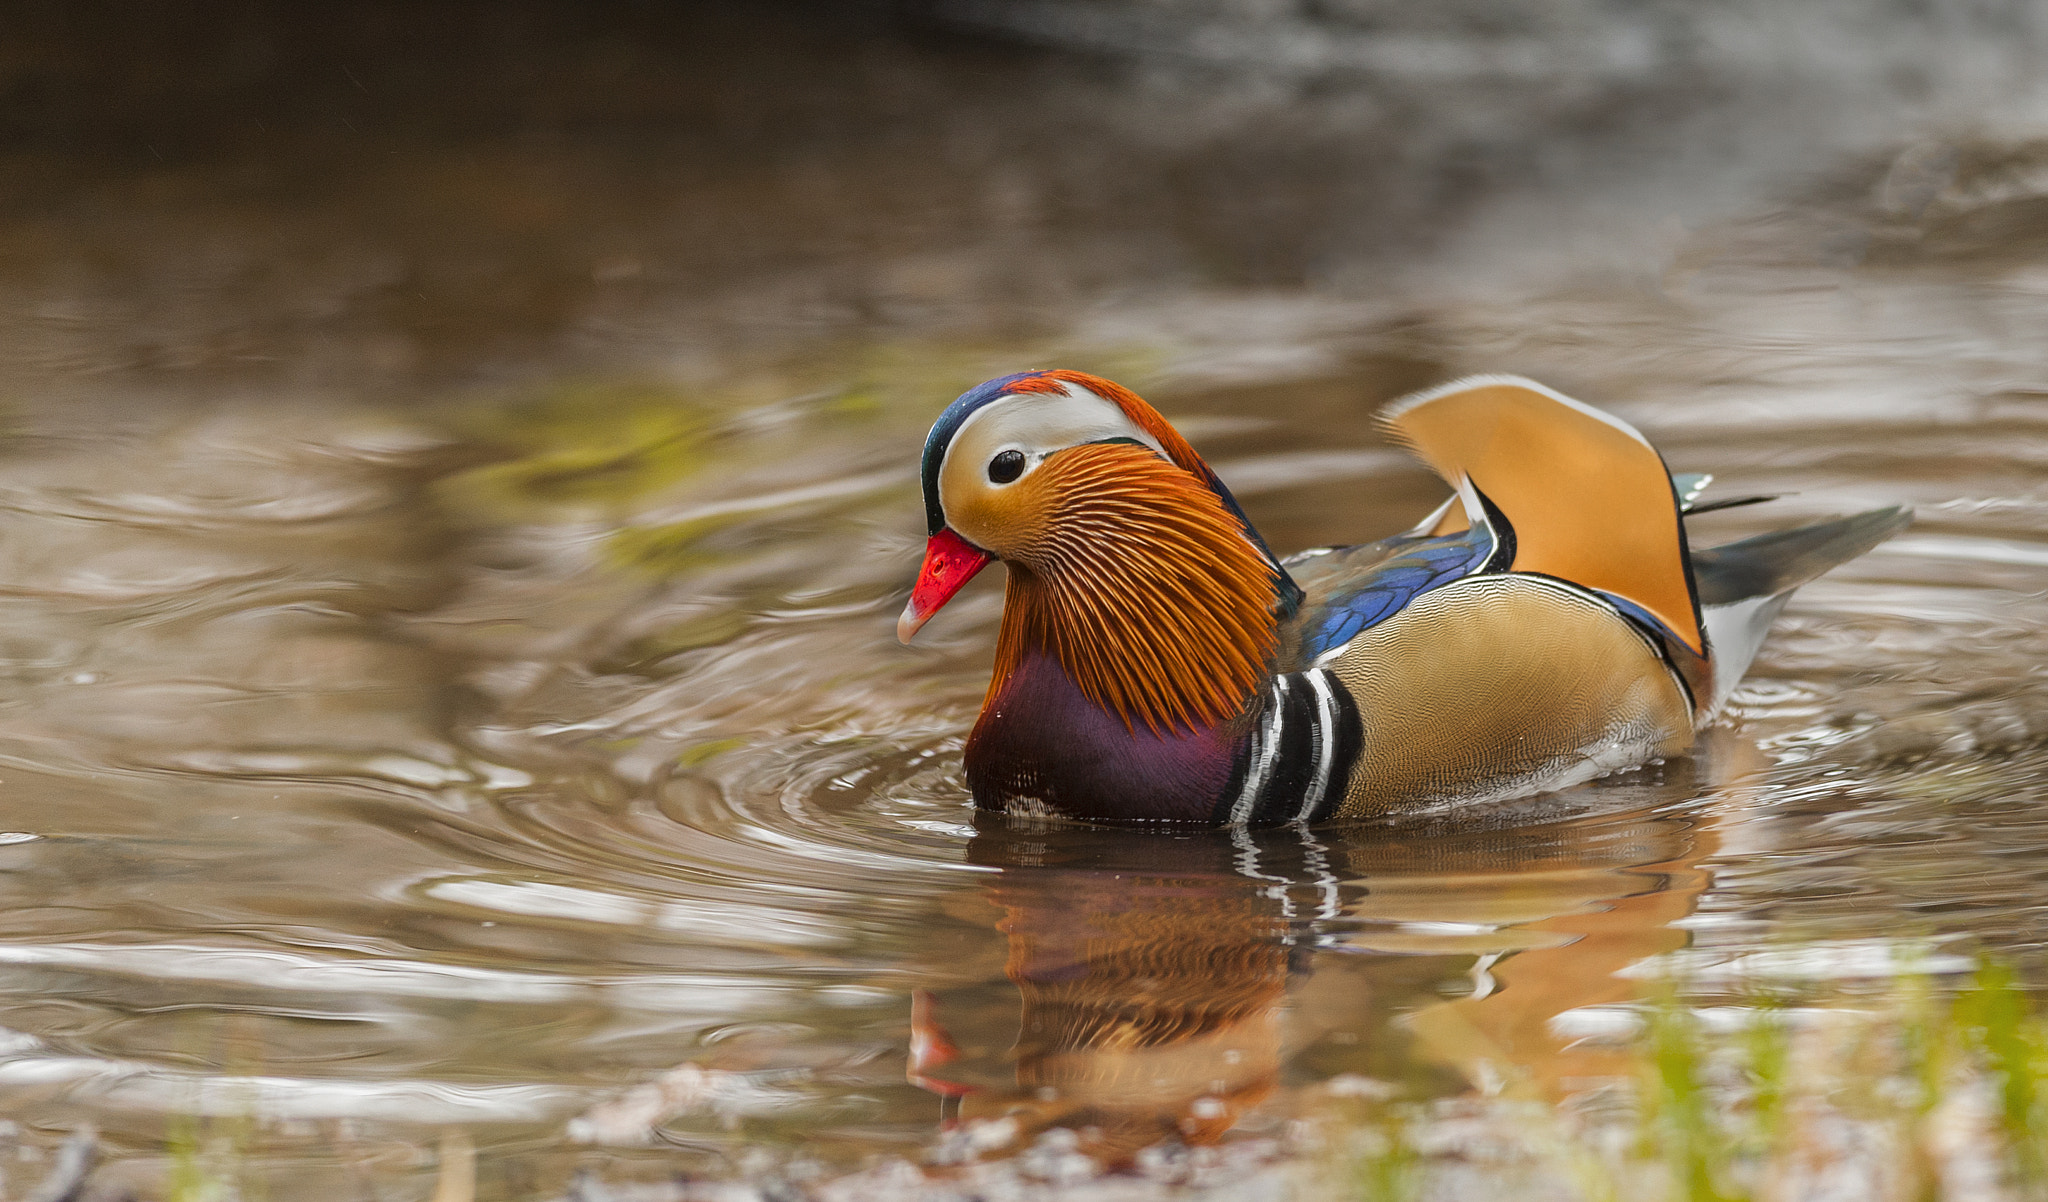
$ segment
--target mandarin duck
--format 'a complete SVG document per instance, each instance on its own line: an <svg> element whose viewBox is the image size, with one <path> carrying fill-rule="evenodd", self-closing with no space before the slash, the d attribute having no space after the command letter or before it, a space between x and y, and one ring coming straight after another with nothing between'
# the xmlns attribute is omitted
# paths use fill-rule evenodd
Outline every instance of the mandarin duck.
<svg viewBox="0 0 2048 1202"><path fill-rule="evenodd" d="M922 568L897 628L905 642L992 559L1009 570L991 685L963 752L967 784L981 809L1094 820L1254 826L1356 819L1498 801L1557 790L1685 751L1726 702L1793 589L1903 529L1911 513L1896 506L1692 552L1686 516L1767 497L1699 505L1706 476L1673 476L1653 446L1628 423L1524 378L1473 376L1389 404L1380 420L1450 486L1453 495L1409 531L1380 541L1275 557L1217 474L1155 409L1124 387L1082 372L1042 369L989 380L958 397L931 428L920 465L929 536Z"/></svg>

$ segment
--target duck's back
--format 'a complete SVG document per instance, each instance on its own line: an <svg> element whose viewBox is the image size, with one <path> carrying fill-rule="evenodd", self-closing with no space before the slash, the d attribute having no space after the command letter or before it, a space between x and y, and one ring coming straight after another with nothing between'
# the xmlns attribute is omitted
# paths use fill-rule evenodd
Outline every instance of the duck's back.
<svg viewBox="0 0 2048 1202"><path fill-rule="evenodd" d="M1690 700L1650 639L1610 605L1581 589L1540 576L1502 573L1468 576L1424 593L1397 613L1366 630L1320 663L1350 690L1361 718L1360 750L1335 816L1347 818L1509 798L1566 787L1687 747L1694 735Z"/></svg>

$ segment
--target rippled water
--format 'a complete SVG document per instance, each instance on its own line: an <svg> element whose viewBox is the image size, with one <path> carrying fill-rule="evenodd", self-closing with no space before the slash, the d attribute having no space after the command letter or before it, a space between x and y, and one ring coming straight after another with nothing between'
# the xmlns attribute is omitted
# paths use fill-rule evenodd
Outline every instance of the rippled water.
<svg viewBox="0 0 2048 1202"><path fill-rule="evenodd" d="M197 1155L285 1197L359 1196L432 1169L432 1148L452 1131L476 1142L485 1196L556 1197L572 1173L727 1176L858 1167L879 1155L946 1157L948 1119L1013 1115L978 1156L1064 1125L1111 1163L1173 1138L1281 1141L1307 1090L1347 1073L1451 1093L1508 1073L1555 1092L1617 1070L1611 1018L1653 978L1680 978L1704 1002L1767 982L1821 989L1994 952L2035 968L2048 898L2048 256L2048 151L2031 141L1952 139L1842 154L1826 182L1666 236L1649 250L1399 274L1372 295L1172 289L1076 307L1062 325L967 337L920 318L740 366L592 367L587 355L458 388L326 389L224 373L176 378L16 368L0 472L0 1113L28 1128L6 1180L34 1180L47 1138L90 1121L105 1135L113 1179L148 1189ZM985 686L1001 590L978 583L906 650L891 632L922 543L913 462L925 423L963 386L1000 371L1054 364L1101 370L1136 386L1188 431L1279 550L1385 536L1437 502L1438 485L1378 439L1369 416L1385 398L1471 370L1525 372L1628 416L1684 471L1715 471L1718 491L1788 496L1695 521L1698 542L1901 500L1919 509L1912 531L1799 593L1720 728L1690 757L1569 792L1427 825L1162 837L977 820L965 800L957 757ZM320 371L395 372L368 333ZM78 348L62 305L24 326ZM597 307L609 346L633 337L617 298Z"/></svg>
<svg viewBox="0 0 2048 1202"><path fill-rule="evenodd" d="M2032 951L2048 892L2044 832L2048 403L2038 348L1988 338L1982 308L1944 279L1838 278L1821 306L1800 271L1731 297L1707 287L1646 320L1635 298L1538 297L1445 317L1427 333L1437 375L1512 358L1620 409L1652 432L1678 469L1716 469L1730 488L1792 491L1784 503L1715 518L1720 534L1900 497L1923 513L1909 535L1802 592L1733 709L1736 718L1693 759L1438 827L1174 836L1008 827L971 816L957 758L984 684L999 591L980 586L908 651L888 636L917 549L914 422L950 394L920 388L865 407L836 392L726 409L678 395L667 482L628 506L574 495L624 469L559 451L610 437L627 406L603 390L555 395L552 451L471 467L500 413L431 425L390 412L222 404L166 420L24 411L5 467L4 828L10 930L0 945L0 1108L45 1130L91 1120L137 1159L191 1116L261 1116L248 1156L333 1186L451 1125L475 1135L491 1173L544 1186L607 1145L679 1147L708 1172L756 1141L787 1141L830 1165L919 1148L951 1112L1098 1128L1089 1147L1122 1156L1171 1134L1274 1133L1297 1089L1347 1071L1458 1087L1485 1059L1557 1083L1603 1071L1572 1015L1636 996L1631 967L1672 952L1710 989L1719 969L1807 980L1889 973L1910 946ZM1378 535L1433 501L1429 479L1375 443L1368 411L1418 372L1407 327L1331 351L1337 367L1293 382L1155 386L1279 545ZM960 1053L905 1082L914 998ZM1834 306L1853 302L1880 326L1844 340Z"/></svg>

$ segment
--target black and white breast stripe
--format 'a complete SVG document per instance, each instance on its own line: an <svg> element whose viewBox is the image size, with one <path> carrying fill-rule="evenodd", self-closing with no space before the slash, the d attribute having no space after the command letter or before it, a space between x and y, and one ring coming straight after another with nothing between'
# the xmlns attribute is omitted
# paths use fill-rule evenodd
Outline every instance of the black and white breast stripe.
<svg viewBox="0 0 2048 1202"><path fill-rule="evenodd" d="M1316 822L1328 817L1342 801L1351 766L1359 753L1362 735L1357 707L1341 682L1326 669L1313 669L1274 677L1263 689L1261 712L1250 738L1239 753L1230 783L1218 805L1217 821L1231 826L1266 826L1292 822Z"/></svg>

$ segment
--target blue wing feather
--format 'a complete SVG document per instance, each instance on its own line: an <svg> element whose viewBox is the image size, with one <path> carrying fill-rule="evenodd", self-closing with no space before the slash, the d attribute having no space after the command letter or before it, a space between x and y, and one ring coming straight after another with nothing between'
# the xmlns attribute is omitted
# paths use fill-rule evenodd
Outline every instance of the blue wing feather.
<svg viewBox="0 0 2048 1202"><path fill-rule="evenodd" d="M1301 658L1309 660L1341 645L1404 608L1423 593L1476 571L1485 561L1494 544L1490 532L1480 527L1450 535L1426 538L1398 538L1352 548L1341 548L1297 563L1294 574L1308 594L1299 619Z"/></svg>

